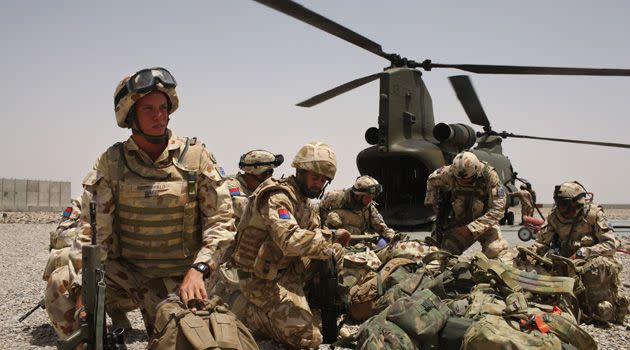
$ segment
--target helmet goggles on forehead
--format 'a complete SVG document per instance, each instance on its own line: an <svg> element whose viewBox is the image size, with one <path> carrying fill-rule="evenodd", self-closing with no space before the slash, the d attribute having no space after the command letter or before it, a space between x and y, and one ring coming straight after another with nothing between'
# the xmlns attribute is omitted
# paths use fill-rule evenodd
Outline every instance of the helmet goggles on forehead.
<svg viewBox="0 0 630 350"><path fill-rule="evenodd" d="M177 84L176 80L168 70L160 67L155 67L141 70L132 75L127 82L124 88L119 92L115 98L115 105L117 105L118 101L128 94L131 93L145 93L154 90L159 82L165 88L175 88Z"/></svg>
<svg viewBox="0 0 630 350"><path fill-rule="evenodd" d="M376 184L365 187L358 188L354 186L353 185L352 189L355 193L359 194L375 196L379 195L383 190L383 186L380 184Z"/></svg>

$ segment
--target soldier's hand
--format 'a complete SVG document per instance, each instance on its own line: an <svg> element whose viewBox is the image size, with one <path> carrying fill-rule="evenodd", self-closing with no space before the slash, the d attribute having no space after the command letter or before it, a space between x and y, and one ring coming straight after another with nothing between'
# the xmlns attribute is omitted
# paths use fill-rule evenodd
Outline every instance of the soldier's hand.
<svg viewBox="0 0 630 350"><path fill-rule="evenodd" d="M453 228L451 231L452 234L462 237L467 237L472 235L471 231L469 230L467 226L463 225L465 226L461 226Z"/></svg>
<svg viewBox="0 0 630 350"><path fill-rule="evenodd" d="M334 238L334 243L338 243L345 247L346 246L350 243L351 239L351 235L349 231L345 229L337 229Z"/></svg>
<svg viewBox="0 0 630 350"><path fill-rule="evenodd" d="M192 299L205 299L208 297L203 278L203 274L199 271L191 267L186 274L179 289L179 293L183 303L187 305L188 301Z"/></svg>

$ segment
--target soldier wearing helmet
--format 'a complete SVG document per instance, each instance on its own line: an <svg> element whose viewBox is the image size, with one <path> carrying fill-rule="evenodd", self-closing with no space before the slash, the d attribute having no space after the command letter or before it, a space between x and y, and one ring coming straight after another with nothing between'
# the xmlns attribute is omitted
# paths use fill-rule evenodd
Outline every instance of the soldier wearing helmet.
<svg viewBox="0 0 630 350"><path fill-rule="evenodd" d="M427 192L425 200L425 205L432 208L437 215L439 210L448 211L440 216L447 217L446 224L446 233L442 242L438 242L443 249L455 254L461 254L477 240L481 243L483 253L490 258L499 257L508 248L508 244L502 236L500 230L499 221L503 216L506 200L505 191L495 170L485 162L481 161L471 152L466 151L458 154L454 157L452 165L442 167L433 172L427 180ZM443 205L439 205L440 197L450 199Z"/></svg>
<svg viewBox="0 0 630 350"><path fill-rule="evenodd" d="M197 138L183 138L176 135L168 128L169 119L179 106L175 78L165 68L152 68L141 70L123 79L116 88L114 95L114 109L118 126L131 129L132 135L125 141L114 144L101 155L83 181L85 193L81 202L85 207L91 198L96 202L97 241L105 252L102 257L107 279L106 308L119 301L114 296L123 293L129 294L141 310L147 332L151 339L154 328L156 305L171 293L179 294L184 303L191 299L208 297L203 281L218 264L223 253L233 241L235 231L231 200L220 170L214 158ZM81 299L73 300L73 296L80 295L81 270L68 281L55 280L47 286L55 297L71 300L77 305L60 316L83 316ZM90 242L89 212L83 211L81 218L82 228L75 242ZM68 327L57 330L61 339L66 337L79 325L75 322ZM75 247L71 255L75 267L81 259L81 247ZM53 319L53 326L68 321Z"/></svg>
<svg viewBox="0 0 630 350"><path fill-rule="evenodd" d="M326 194L320 204L321 217L327 227L335 229L340 228L346 229L353 235L375 234L379 235L389 242L394 236L394 230L388 227L379 213L376 207L374 200L382 191L382 187L377 180L367 175L364 175L357 178L353 186L349 188L331 191Z"/></svg>
<svg viewBox="0 0 630 350"><path fill-rule="evenodd" d="M608 222L602 207L592 202L592 195L577 181L563 183L555 187L553 196L555 204L539 234L534 246L539 254L543 254L549 251L555 254L576 259L578 265L582 265L582 281L586 289L584 293L585 297L580 299L581 307L586 315L593 319L601 321L623 323L625 317L628 312L628 297L621 296L618 289L620 281L619 276L622 266L620 262L615 259L614 255L619 243L615 238L612 226Z"/></svg>
<svg viewBox="0 0 630 350"><path fill-rule="evenodd" d="M239 162L239 168L243 171L227 178L229 192L233 202L234 213L237 226L240 221L243 211L247 204L247 198L260 184L273 175L274 169L283 163L284 159L283 154L274 154L265 150L258 149L252 150L242 155Z"/></svg>
<svg viewBox="0 0 630 350"><path fill-rule="evenodd" d="M308 200L319 196L328 182L334 178L337 165L335 153L328 145L318 142L311 142L300 148L291 165L297 170L294 176L280 179L268 178L251 194L239 226L232 262L238 270L239 290L243 297L230 304L233 310L254 333L259 333L295 348L317 348L322 341L322 335L310 309L304 293L304 289L311 260L329 259L333 254L336 258L343 250L341 246L349 243L350 235L347 230L338 230L334 233L321 227L319 213Z"/></svg>

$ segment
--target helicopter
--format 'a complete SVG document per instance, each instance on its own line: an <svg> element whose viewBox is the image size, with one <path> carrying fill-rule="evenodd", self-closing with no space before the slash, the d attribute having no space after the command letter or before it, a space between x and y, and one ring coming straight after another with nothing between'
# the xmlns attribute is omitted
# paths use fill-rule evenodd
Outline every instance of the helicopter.
<svg viewBox="0 0 630 350"><path fill-rule="evenodd" d="M483 127L483 131L476 132L471 125L435 123L431 96L422 78L423 71L428 72L435 68L450 68L478 74L622 76L630 76L630 69L554 67L436 63L427 58L419 62L394 53L386 53L379 44L293 1L287 0L253 0L259 3L313 26L383 58L391 63L383 71L362 77L343 84L298 103L297 106L309 108L373 81L379 80L379 112L376 127L367 128L364 139L370 146L358 153L356 163L360 174L375 177L383 187L383 192L375 199L379 206L379 211L390 227L401 228L418 227L432 222L436 219L431 209L424 205L427 178L435 170L450 163L456 154L469 149L481 160L489 163L497 172L508 194L517 191L516 181L528 184L527 180L519 177L513 168L511 161L502 151L502 140L510 137L626 148L630 145L623 144L531 136L493 130L468 76L454 76L449 78L459 100L472 124ZM508 208L519 204L517 198L510 196L504 220L512 225L514 217Z"/></svg>

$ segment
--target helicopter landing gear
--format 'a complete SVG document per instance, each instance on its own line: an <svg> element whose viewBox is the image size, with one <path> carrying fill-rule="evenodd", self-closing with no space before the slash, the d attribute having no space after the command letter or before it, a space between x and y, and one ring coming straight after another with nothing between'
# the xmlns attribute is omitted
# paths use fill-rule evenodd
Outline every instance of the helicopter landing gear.
<svg viewBox="0 0 630 350"><path fill-rule="evenodd" d="M499 224L502 225L514 225L514 212L508 211L506 211L504 216L503 218L499 220Z"/></svg>

